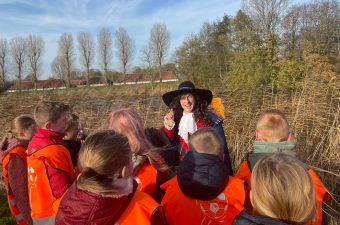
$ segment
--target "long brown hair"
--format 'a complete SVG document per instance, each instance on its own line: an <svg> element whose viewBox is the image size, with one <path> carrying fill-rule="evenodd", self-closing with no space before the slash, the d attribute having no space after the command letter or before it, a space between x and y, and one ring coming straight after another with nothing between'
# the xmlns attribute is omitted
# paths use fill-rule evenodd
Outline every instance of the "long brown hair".
<svg viewBox="0 0 340 225"><path fill-rule="evenodd" d="M201 100L196 94L188 92L189 93L193 96L195 100L195 104L193 112L196 119L197 118L198 118L200 122L206 124L210 124L210 120L208 108L208 104L205 100ZM180 98L182 94L175 96L171 102L169 107L174 110L174 120L176 124L179 124L181 118L183 114L183 109L181 106L180 102Z"/></svg>
<svg viewBox="0 0 340 225"><path fill-rule="evenodd" d="M131 152L128 140L125 136L118 133L112 130L102 130L104 131L99 131L87 137L79 152L78 165L82 171L77 180L77 187L80 189L90 191L96 193L114 193L120 191L111 185L119 176L120 178L124 166L128 166L131 160Z"/></svg>

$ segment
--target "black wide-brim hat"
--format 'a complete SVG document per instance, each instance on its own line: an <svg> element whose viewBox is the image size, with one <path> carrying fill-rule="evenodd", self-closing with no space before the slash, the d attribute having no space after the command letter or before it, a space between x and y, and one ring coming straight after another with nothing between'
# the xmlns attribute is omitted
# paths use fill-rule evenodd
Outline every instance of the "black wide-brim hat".
<svg viewBox="0 0 340 225"><path fill-rule="evenodd" d="M210 90L202 89L197 89L192 82L188 81L185 81L179 84L178 90L168 92L164 94L163 94L162 98L164 102L167 106L170 106L170 104L175 97L182 94L188 93L192 93L199 97L201 101L202 100L204 100L208 103L206 104L210 104L212 100L212 93Z"/></svg>

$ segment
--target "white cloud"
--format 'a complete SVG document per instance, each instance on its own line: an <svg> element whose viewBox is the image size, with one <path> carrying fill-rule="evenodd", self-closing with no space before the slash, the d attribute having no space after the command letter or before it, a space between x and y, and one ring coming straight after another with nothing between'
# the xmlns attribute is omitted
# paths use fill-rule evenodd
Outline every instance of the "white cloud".
<svg viewBox="0 0 340 225"><path fill-rule="evenodd" d="M43 78L48 78L50 71L50 64L57 52L57 42L61 34L65 32L71 32L76 40L76 34L80 31L87 31L92 33L95 39L99 30L103 27L110 28L113 32L117 27L122 26L126 28L129 34L135 42L136 50L133 65L138 65L140 57L140 49L148 42L150 30L153 24L158 22L165 23L171 35L171 51L178 47L186 37L193 33L198 33L204 21L211 22L221 18L224 14L231 15L235 14L240 7L240 0L234 1L210 0L185 0L173 1L172 3L166 2L166 6L162 7L162 4L153 0L158 6L147 8L144 7L144 3L151 0L76 0L72 1L68 0L51 1L45 0L25 0L13 2L13 1L0 0L0 4L13 4L14 9L2 16L0 23L0 34L2 37L11 38L15 36L26 36L31 33L41 35L45 41L44 69L44 74ZM19 3L24 5L20 8L21 12L27 7L27 13L15 14L15 8ZM114 67L118 68L117 59L114 57Z"/></svg>

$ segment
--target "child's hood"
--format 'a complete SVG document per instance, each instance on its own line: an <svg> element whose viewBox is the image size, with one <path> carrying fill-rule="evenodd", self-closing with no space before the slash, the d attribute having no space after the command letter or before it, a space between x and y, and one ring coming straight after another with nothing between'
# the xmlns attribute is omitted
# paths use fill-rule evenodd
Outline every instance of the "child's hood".
<svg viewBox="0 0 340 225"><path fill-rule="evenodd" d="M184 195L193 198L203 200L211 200L215 198L224 190L227 185L229 176L227 167L225 165L218 157L213 155L189 151L180 165L177 176L178 183L180 188Z"/></svg>

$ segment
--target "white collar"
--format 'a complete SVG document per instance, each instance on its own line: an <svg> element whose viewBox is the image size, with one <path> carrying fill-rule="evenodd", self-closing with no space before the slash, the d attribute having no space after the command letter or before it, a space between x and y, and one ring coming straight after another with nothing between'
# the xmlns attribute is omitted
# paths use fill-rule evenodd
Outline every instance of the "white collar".
<svg viewBox="0 0 340 225"><path fill-rule="evenodd" d="M178 135L182 137L183 140L187 143L189 142L189 138L191 134L192 134L197 130L197 126L195 120L194 114L192 112L188 113L183 112L183 115L180 121L178 130Z"/></svg>

